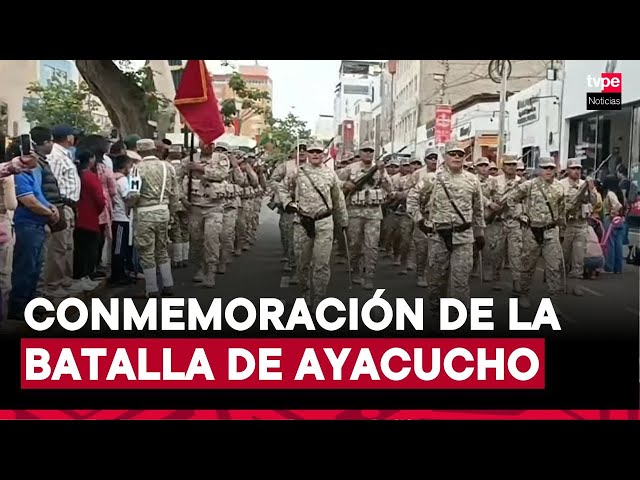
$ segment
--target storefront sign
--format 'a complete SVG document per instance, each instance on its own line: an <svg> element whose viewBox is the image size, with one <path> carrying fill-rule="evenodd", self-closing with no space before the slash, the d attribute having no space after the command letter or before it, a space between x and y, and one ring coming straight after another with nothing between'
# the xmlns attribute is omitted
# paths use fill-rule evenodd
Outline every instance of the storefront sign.
<svg viewBox="0 0 640 480"><path fill-rule="evenodd" d="M517 125L523 125L535 122L539 119L539 103L537 97L530 97L530 98L523 100L518 101L517 106Z"/></svg>
<svg viewBox="0 0 640 480"><path fill-rule="evenodd" d="M437 105L435 115L435 138L436 144L445 144L451 140L451 128L452 130L451 120L452 110L451 105Z"/></svg>
<svg viewBox="0 0 640 480"><path fill-rule="evenodd" d="M457 128L457 139L460 140L464 140L470 137L471 137L471 124L472 123L468 122Z"/></svg>

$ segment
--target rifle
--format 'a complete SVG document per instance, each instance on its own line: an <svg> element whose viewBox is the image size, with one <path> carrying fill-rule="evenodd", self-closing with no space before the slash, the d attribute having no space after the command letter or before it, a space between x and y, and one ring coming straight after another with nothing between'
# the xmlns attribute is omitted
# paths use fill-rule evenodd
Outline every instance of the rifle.
<svg viewBox="0 0 640 480"><path fill-rule="evenodd" d="M383 158L386 154L382 154L374 161L372 166L361 176L353 182L355 187L352 191L347 194L346 199L348 199L353 193L358 191L366 184L370 182L373 178L378 168L376 164L379 160ZM401 152L408 147L406 146L400 149L397 153Z"/></svg>
<svg viewBox="0 0 640 480"><path fill-rule="evenodd" d="M575 209L578 203L582 198L586 192L588 187L588 180L585 181L578 191L571 206L565 210L569 212ZM591 177L594 178L599 170L605 165L612 156L612 154L610 154L596 169L592 174Z"/></svg>
<svg viewBox="0 0 640 480"><path fill-rule="evenodd" d="M502 194L500 201L494 202L499 204L501 208L497 211L491 211L488 216L486 216L485 220L486 224L492 223L496 216L501 212L504 207L504 202L508 193L515 188L520 184L525 181L524 177L520 177L520 179L516 182L504 192Z"/></svg>

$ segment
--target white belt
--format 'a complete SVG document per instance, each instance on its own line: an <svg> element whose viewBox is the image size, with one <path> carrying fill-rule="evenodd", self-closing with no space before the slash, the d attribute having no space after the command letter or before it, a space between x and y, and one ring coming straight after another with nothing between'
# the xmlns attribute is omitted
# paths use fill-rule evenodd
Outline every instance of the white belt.
<svg viewBox="0 0 640 480"><path fill-rule="evenodd" d="M145 212L163 210L167 210L169 205L165 204L160 204L162 205L145 206L136 208L136 212L140 213Z"/></svg>

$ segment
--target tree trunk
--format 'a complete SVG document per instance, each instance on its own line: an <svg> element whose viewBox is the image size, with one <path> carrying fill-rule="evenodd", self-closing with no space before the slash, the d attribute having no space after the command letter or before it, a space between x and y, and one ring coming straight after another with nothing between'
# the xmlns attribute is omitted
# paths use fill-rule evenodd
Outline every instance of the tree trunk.
<svg viewBox="0 0 640 480"><path fill-rule="evenodd" d="M112 60L76 60L76 65L83 78L87 83L92 93L99 98L107 111L111 121L122 137L132 134L137 134L144 138L151 138L154 130L152 126L148 124L144 99L146 93L128 78L123 73Z"/></svg>

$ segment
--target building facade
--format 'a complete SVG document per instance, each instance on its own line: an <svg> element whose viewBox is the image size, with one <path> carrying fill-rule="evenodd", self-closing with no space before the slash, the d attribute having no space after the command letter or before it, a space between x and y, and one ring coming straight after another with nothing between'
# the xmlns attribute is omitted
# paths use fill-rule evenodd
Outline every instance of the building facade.
<svg viewBox="0 0 640 480"><path fill-rule="evenodd" d="M337 134L345 120L355 120L356 112L356 104L362 101L373 102L376 96L380 95L379 88L379 79L377 78L380 72L380 62L342 60L339 73L339 80L334 92L334 130Z"/></svg>
<svg viewBox="0 0 640 480"><path fill-rule="evenodd" d="M335 135L333 127L334 127L334 120L332 115L326 115L320 114L316 121L313 134L316 139L322 141L327 141L332 139Z"/></svg>
<svg viewBox="0 0 640 480"><path fill-rule="evenodd" d="M561 160L565 165L567 158L580 157L585 168L595 168L612 155L616 157L618 162L628 167L630 177L640 181L640 62L632 60L566 60L563 74ZM599 92L599 88L590 88L587 83L587 76L600 78L603 73L620 73L622 78L622 104L620 110L587 110L586 92Z"/></svg>

